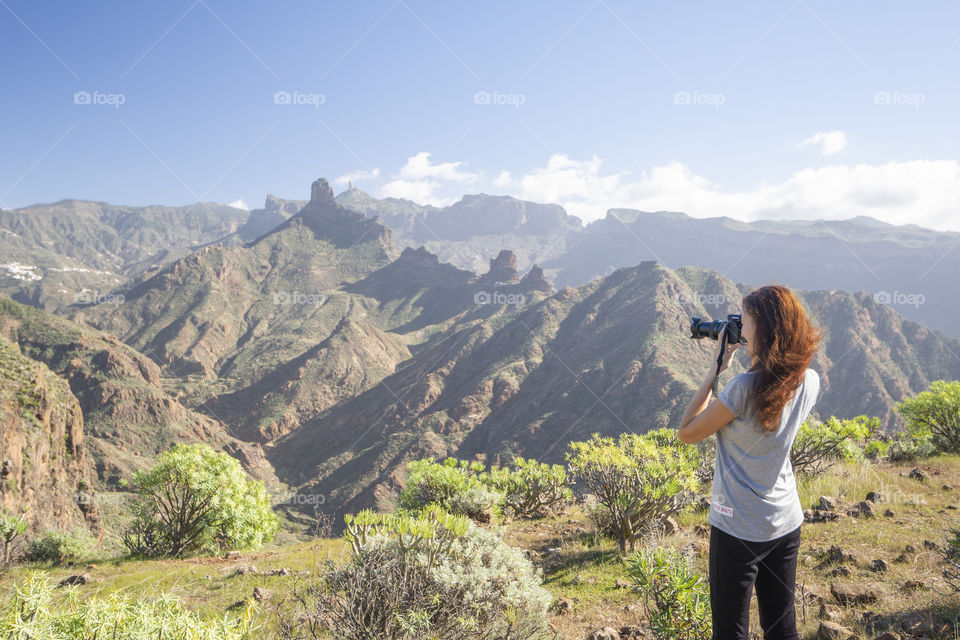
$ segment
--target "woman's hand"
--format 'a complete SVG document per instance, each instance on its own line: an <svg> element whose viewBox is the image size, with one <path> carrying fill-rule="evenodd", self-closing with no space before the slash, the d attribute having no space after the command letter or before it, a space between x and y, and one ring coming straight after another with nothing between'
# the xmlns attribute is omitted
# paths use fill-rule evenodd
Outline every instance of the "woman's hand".
<svg viewBox="0 0 960 640"><path fill-rule="evenodd" d="M723 345L724 350L723 357L720 368L720 372L724 371L728 367L733 355L740 347L740 343L731 344L727 341L724 345L724 338L727 333L727 328L725 326L718 342L719 345ZM718 350L715 355L712 366L715 369L717 358L721 355L720 346L718 346Z"/></svg>

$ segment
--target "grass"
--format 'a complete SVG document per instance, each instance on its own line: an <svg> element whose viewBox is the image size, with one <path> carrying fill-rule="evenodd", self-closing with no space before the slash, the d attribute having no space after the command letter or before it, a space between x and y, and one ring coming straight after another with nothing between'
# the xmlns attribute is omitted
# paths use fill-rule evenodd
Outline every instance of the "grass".
<svg viewBox="0 0 960 640"><path fill-rule="evenodd" d="M907 477L914 464L867 467L849 463L837 464L818 478L800 478L798 489L803 507L808 509L823 495L839 496L843 508L865 498L867 491L879 491L889 500L878 505L880 515L873 519L848 518L835 522L803 524L797 583L799 624L802 638L814 638L819 622L817 604L801 607L801 591L823 595L831 605L830 584L836 580L872 586L882 595L876 605L841 607L838 621L862 637L871 639L880 633L864 628L863 615L867 610L896 622L904 612L932 610L951 622L960 616L960 595L941 596L929 586L946 593L938 552L924 547L924 539L942 546L947 527L960 525L960 512L954 509L960 497L960 455L941 455L918 463L930 476L925 483ZM0 592L36 569L46 569L57 580L79 572L91 573L92 583L78 587L82 595L122 590L135 598L150 598L162 591L178 597L186 608L212 618L224 617L232 603L251 598L255 586L273 593L258 615L266 626L257 637L269 631L271 612L298 576L262 575L276 569L313 573L326 559L342 559L345 547L341 540L318 539L240 553L237 558L202 557L179 560L138 560L107 558L68 567L16 566L0 571ZM560 516L541 520L520 520L504 523L504 535L509 543L531 551L535 563L543 569L546 589L573 604L568 614L551 616L551 625L565 638L578 640L602 626L643 625L645 613L638 595L617 585L617 579L626 579L625 567L612 541L596 537L584 513L577 507ZM694 532L696 524L708 528L707 512L687 511L676 518L681 530L671 536L660 536L650 542L693 551L695 569L706 578L709 538ZM857 557L849 578L835 579L828 574L835 565L823 563L823 551L835 544ZM889 569L883 573L872 572L868 565L876 558L885 559ZM894 562L908 543L917 548L907 562ZM923 590L902 590L904 582L917 579L928 586ZM751 629L760 630L755 597L751 609ZM238 567L256 565L258 575L237 575ZM894 511L892 518L881 515L887 507ZM943 491L943 483L957 488Z"/></svg>

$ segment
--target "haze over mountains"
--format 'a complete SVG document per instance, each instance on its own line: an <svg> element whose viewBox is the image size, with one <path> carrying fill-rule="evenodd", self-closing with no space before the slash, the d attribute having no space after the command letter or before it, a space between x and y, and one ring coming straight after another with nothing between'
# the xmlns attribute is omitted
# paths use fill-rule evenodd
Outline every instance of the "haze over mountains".
<svg viewBox="0 0 960 640"><path fill-rule="evenodd" d="M71 201L0 214L0 289L20 303L0 298L0 335L18 351L10 361L26 359L65 379L84 420L84 463L95 487L112 487L173 442L203 440L228 451L270 484L323 494L333 511L389 505L402 484L406 461L430 454L505 460L511 453L559 461L566 442L596 433L644 432L676 423L711 359L715 343L689 340L686 328L692 315L720 318L739 309L740 297L758 285L778 280L794 287L827 336L813 366L822 376L819 416L879 415L887 429L897 428L893 405L939 378L960 379L960 340L911 319L945 307L941 325L957 332L948 309L957 304L950 278L960 255L950 251L958 236L860 219L840 222L743 223L727 219L696 220L681 214L617 210L586 227L560 207L480 194L440 210L401 200L375 200L353 187L336 197L325 179L313 183L309 202L268 197L265 208L249 212L221 206L141 209ZM892 296L940 282L919 305L887 304L870 280L879 279ZM24 414L13 393L4 396L9 421Z"/></svg>

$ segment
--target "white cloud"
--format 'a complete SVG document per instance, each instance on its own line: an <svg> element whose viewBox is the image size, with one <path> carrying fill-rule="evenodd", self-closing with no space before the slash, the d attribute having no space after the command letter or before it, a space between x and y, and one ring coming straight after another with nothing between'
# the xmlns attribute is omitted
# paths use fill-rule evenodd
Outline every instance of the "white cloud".
<svg viewBox="0 0 960 640"><path fill-rule="evenodd" d="M769 219L843 219L864 214L894 224L914 223L928 228L960 230L960 163L953 160L920 160L871 165L835 165L798 171L780 184L765 184L751 191L729 192L677 161L643 171L632 180L626 171L603 175L601 169L603 161L595 156L591 160L577 161L558 153L548 160L547 165L516 178L503 171L494 182L500 192L536 202L559 204L586 222L602 218L610 208L631 208L650 211L667 210L684 212L695 217L727 216L742 220Z"/></svg>
<svg viewBox="0 0 960 640"><path fill-rule="evenodd" d="M846 136L843 131L839 131L821 132L817 132L812 136L797 144L797 148L813 145L820 145L822 155L827 156L836 154L847 148L847 141Z"/></svg>
<svg viewBox="0 0 960 640"><path fill-rule="evenodd" d="M460 185L475 182L482 174L478 172L471 172L461 168L463 161L434 164L429 163L430 152L421 152L414 156L410 157L391 182L380 188L380 197L393 197L409 199L422 204L431 204L437 206L445 206L456 202L462 195L462 188L455 194L442 195L437 192L452 184Z"/></svg>
<svg viewBox="0 0 960 640"><path fill-rule="evenodd" d="M350 182L356 183L362 181L377 178L380 174L380 168L375 168L371 170L358 170L333 179L333 184L345 186Z"/></svg>
<svg viewBox="0 0 960 640"><path fill-rule="evenodd" d="M228 204L228 206L236 208L245 210L249 210L249 208L244 202L242 198L240 198Z"/></svg>

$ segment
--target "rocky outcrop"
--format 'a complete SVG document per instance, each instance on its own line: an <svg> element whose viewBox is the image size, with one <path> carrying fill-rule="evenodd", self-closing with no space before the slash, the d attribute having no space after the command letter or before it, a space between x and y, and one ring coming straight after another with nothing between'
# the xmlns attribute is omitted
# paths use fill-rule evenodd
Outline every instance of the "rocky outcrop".
<svg viewBox="0 0 960 640"><path fill-rule="evenodd" d="M83 522L99 529L99 516L94 507L86 474L86 460L83 444L83 417L79 403L67 384L45 366L22 355L16 345L0 336L0 481L0 504L5 511L14 514L24 513L32 530L41 531L47 528L70 529Z"/></svg>
<svg viewBox="0 0 960 640"><path fill-rule="evenodd" d="M538 265L534 265L523 277L519 283L520 288L525 291L537 291L549 294L553 289L552 284L546 278L542 268Z"/></svg>
<svg viewBox="0 0 960 640"><path fill-rule="evenodd" d="M480 282L486 284L513 284L519 282L519 275L517 269L517 262L515 254L511 251L505 249L500 251L496 258L491 258L488 272L480 277Z"/></svg>

